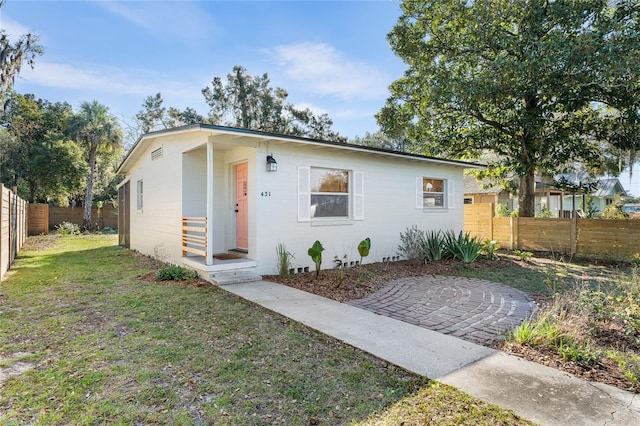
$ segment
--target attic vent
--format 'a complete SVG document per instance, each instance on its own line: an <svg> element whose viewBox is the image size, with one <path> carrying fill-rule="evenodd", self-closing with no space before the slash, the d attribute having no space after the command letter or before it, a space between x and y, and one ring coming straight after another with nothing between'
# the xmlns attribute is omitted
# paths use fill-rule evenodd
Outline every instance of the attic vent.
<svg viewBox="0 0 640 426"><path fill-rule="evenodd" d="M154 160L161 158L163 155L163 148L162 146L151 152L151 159Z"/></svg>

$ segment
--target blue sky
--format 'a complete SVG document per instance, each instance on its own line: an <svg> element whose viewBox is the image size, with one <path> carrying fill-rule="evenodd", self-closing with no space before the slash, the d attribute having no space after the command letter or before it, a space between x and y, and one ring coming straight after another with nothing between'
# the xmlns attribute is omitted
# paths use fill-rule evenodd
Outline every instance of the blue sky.
<svg viewBox="0 0 640 426"><path fill-rule="evenodd" d="M395 1L202 1L187 2L155 1L25 1L9 0L0 11L0 26L14 36L30 31L39 35L45 54L37 58L34 70L24 68L16 82L15 90L51 101L66 101L76 107L83 101L96 100L108 106L113 114L126 123L131 123L146 96L161 92L166 106L193 107L205 116L209 110L200 91L216 76L226 77L234 65L243 65L251 75L268 73L273 85L286 89L293 104L327 114L334 120L334 129L348 137L378 130L373 115L384 105L390 83L402 75L405 66L391 51L386 37L400 14L399 2Z"/></svg>

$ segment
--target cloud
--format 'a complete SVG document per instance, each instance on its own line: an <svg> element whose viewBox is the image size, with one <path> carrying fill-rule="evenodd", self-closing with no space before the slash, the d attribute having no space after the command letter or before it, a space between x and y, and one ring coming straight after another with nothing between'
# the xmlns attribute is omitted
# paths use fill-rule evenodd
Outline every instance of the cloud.
<svg viewBox="0 0 640 426"><path fill-rule="evenodd" d="M390 81L389 77L377 69L366 64L350 60L334 48L327 44L300 43L296 44L277 46L270 52L283 73L296 82L303 83L308 90L323 95L334 95L346 99L375 99L383 97L387 94L387 88Z"/></svg>
<svg viewBox="0 0 640 426"><path fill-rule="evenodd" d="M101 1L97 3L106 10L122 18L156 36L167 36L195 42L211 35L212 28L216 28L195 2L173 2L151 1L124 2L110 1Z"/></svg>
<svg viewBox="0 0 640 426"><path fill-rule="evenodd" d="M164 94L176 96L187 96L193 92L199 94L200 87L193 87L160 73L141 69L126 69L107 66L100 66L80 67L66 64L38 61L34 69L24 69L19 78L29 83L47 87L127 95L141 95L146 96L160 91Z"/></svg>
<svg viewBox="0 0 640 426"><path fill-rule="evenodd" d="M4 17L0 13L0 29L4 30L9 39L13 41L18 40L18 38L30 32L30 29L20 23Z"/></svg>

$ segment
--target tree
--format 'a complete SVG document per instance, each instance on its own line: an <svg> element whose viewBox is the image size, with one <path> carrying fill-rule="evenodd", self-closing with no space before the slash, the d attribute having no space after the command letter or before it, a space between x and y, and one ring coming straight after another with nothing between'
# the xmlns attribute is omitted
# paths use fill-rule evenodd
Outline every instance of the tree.
<svg viewBox="0 0 640 426"><path fill-rule="evenodd" d="M24 62L33 67L35 57L43 52L42 47L37 44L39 38L33 34L29 33L18 38L18 40L12 43L4 29L0 29L0 102L4 105L6 93L13 84L15 76L19 73ZM0 10L1 10L6 0L0 0Z"/></svg>
<svg viewBox="0 0 640 426"><path fill-rule="evenodd" d="M136 114L136 118L140 124L141 129L141 133L147 133L153 131L167 129L183 125L201 123L205 121L203 116L197 113L195 109L188 107L182 111L177 108L172 107L166 108L163 105L163 100L160 92L153 96L148 96L143 103L143 109Z"/></svg>
<svg viewBox="0 0 640 426"><path fill-rule="evenodd" d="M210 108L209 121L214 124L284 134L345 142L346 138L342 137L336 132L332 130L333 122L327 114L316 115L309 109L299 109L287 102L288 93L284 89L271 87L270 80L266 72L261 76L251 76L246 69L240 66L234 66L232 73L228 73L226 83L219 77L214 77L211 86L203 89L202 93Z"/></svg>
<svg viewBox="0 0 640 426"><path fill-rule="evenodd" d="M91 225L91 211L94 192L94 180L96 173L96 166L101 155L110 153L122 147L122 132L114 116L110 114L108 108L94 100L90 102L82 102L79 111L70 119L70 131L74 138L85 148L88 170L84 202L83 225L85 229L89 229Z"/></svg>
<svg viewBox="0 0 640 426"><path fill-rule="evenodd" d="M5 184L17 187L20 195L32 202L42 202L55 201L61 204L66 204L69 198L75 195L79 188L83 186L86 173L82 150L75 142L64 138L67 122L72 113L71 105L64 103L51 103L45 100L35 99L34 95L22 95L13 93L8 99L5 111L1 114L0 124L6 129L0 138L1 168L0 178Z"/></svg>
<svg viewBox="0 0 640 426"><path fill-rule="evenodd" d="M638 90L638 79L640 35L636 2L596 0L557 1L529 0L479 0L471 2L456 0L418 0L402 2L402 15L388 37L393 50L409 66L404 76L390 85L391 96L376 117L383 131L392 133L404 130L410 138L425 142L420 151L433 155L444 155L462 158L476 158L487 152L497 155L500 174L515 173L519 178L520 216L534 216L535 172L552 174L561 166L578 160L591 165L600 159L599 140L607 136L597 105L615 105L620 108L634 104L627 98L620 100L627 89Z"/></svg>
<svg viewBox="0 0 640 426"><path fill-rule="evenodd" d="M357 136L352 139L349 143L360 145L402 152L411 148L408 144L408 140L403 137L391 137L380 131L373 132L375 133L366 132L364 136L361 137Z"/></svg>

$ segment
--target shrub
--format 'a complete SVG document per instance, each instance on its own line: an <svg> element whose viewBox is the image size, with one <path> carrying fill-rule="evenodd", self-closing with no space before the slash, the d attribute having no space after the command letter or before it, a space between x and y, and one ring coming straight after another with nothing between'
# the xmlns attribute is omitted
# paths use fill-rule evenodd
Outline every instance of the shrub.
<svg viewBox="0 0 640 426"><path fill-rule="evenodd" d="M631 265L636 268L640 268L640 253L636 253L632 255L631 261Z"/></svg>
<svg viewBox="0 0 640 426"><path fill-rule="evenodd" d="M517 249L512 251L514 255L518 256L519 260L523 261L527 261L529 258L533 256L533 253L528 251L522 251Z"/></svg>
<svg viewBox="0 0 640 426"><path fill-rule="evenodd" d="M424 236L422 248L422 256L425 262L436 261L441 260L445 255L445 238L442 232L438 230L438 231L431 230L425 233Z"/></svg>
<svg viewBox="0 0 640 426"><path fill-rule="evenodd" d="M316 273L315 278L318 280L321 267L322 259L322 252L324 249L321 243L317 239L312 246L312 247L308 249L308 254L312 259L315 264L316 268Z"/></svg>
<svg viewBox="0 0 640 426"><path fill-rule="evenodd" d="M499 247L499 244L494 240L487 239L484 242L481 249L481 254L489 258L490 260L494 260L496 257L496 252Z"/></svg>
<svg viewBox="0 0 640 426"><path fill-rule="evenodd" d="M425 233L415 225L414 225L403 232L400 233L400 237L401 243L398 247L398 253L407 259L422 262L423 260L423 249L425 242Z"/></svg>
<svg viewBox="0 0 640 426"><path fill-rule="evenodd" d="M289 274L289 269L291 266L291 259L295 258L293 254L287 250L285 245L282 243L278 243L276 247L279 276L283 277Z"/></svg>
<svg viewBox="0 0 640 426"><path fill-rule="evenodd" d="M444 235L444 250L448 255L465 263L472 263L477 259L481 252L482 245L477 236L471 236L469 232L463 234L462 230L457 236L453 231L447 231Z"/></svg>
<svg viewBox="0 0 640 426"><path fill-rule="evenodd" d="M80 228L77 224L69 222L63 222L57 226L56 227L56 232L61 235L76 235L80 234Z"/></svg>
<svg viewBox="0 0 640 426"><path fill-rule="evenodd" d="M198 275L196 271L192 271L180 266L172 265L161 269L157 271L155 276L156 280L161 281L186 281L190 282L198 278Z"/></svg>
<svg viewBox="0 0 640 426"><path fill-rule="evenodd" d="M496 207L496 216L499 217L509 217L511 213L511 209L509 207L507 203L499 203Z"/></svg>

